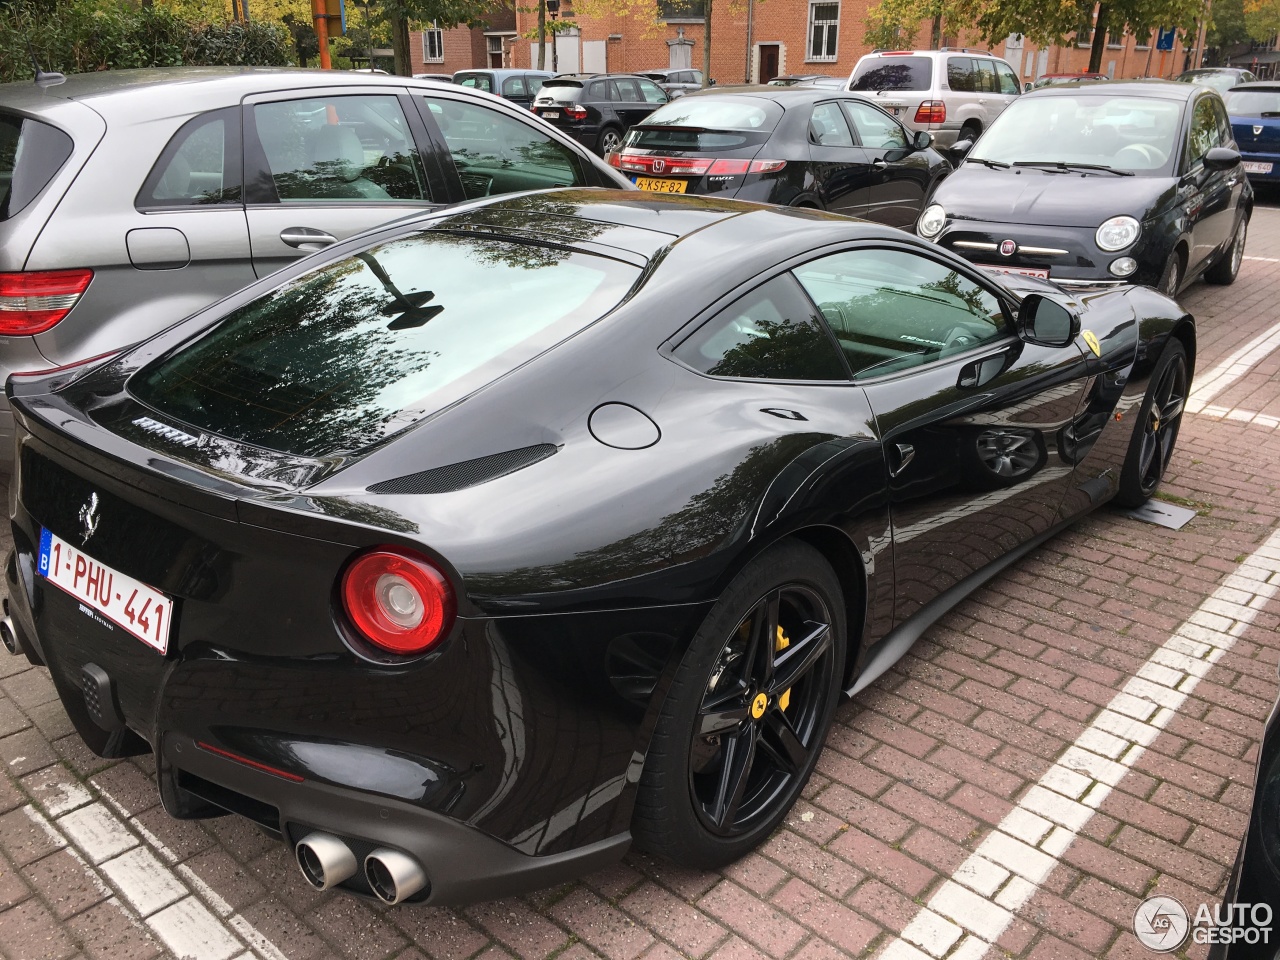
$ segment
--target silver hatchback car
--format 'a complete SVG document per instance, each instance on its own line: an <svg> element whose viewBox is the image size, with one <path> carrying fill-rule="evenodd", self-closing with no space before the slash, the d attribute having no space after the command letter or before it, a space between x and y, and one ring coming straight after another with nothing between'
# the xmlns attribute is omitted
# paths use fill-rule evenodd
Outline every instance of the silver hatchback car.
<svg viewBox="0 0 1280 960"><path fill-rule="evenodd" d="M590 152L537 117L495 96L449 84L350 72L224 68L178 68L73 75L56 84L16 83L0 85L0 384L15 372L47 369L103 355L142 339L304 254L392 219L433 207L494 194L563 186L634 187ZM13 459L13 420L6 400L0 400L0 471L7 471Z"/></svg>

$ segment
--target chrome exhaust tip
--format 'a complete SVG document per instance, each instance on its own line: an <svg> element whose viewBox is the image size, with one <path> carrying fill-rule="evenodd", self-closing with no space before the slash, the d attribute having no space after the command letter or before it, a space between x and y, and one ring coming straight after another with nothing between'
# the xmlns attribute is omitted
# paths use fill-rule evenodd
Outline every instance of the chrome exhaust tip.
<svg viewBox="0 0 1280 960"><path fill-rule="evenodd" d="M381 900L390 905L402 902L427 886L427 878L421 866L412 858L398 851L380 847L365 858L365 877L370 887Z"/></svg>
<svg viewBox="0 0 1280 960"><path fill-rule="evenodd" d="M297 844L295 852L299 867L304 877L310 885L319 890L326 890L343 882L356 874L358 865L355 855L346 843L334 836L314 831Z"/></svg>
<svg viewBox="0 0 1280 960"><path fill-rule="evenodd" d="M0 619L0 641L9 653L16 656L23 652L21 644L15 631L12 619L7 615Z"/></svg>

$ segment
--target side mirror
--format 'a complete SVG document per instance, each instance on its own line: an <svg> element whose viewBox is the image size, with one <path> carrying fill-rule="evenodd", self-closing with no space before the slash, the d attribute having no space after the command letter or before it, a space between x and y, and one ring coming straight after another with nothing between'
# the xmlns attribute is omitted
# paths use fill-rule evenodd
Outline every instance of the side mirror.
<svg viewBox="0 0 1280 960"><path fill-rule="evenodd" d="M1242 161L1241 155L1237 150L1227 147L1216 147L1209 150L1204 158L1205 168L1211 170L1226 170L1232 168Z"/></svg>
<svg viewBox="0 0 1280 960"><path fill-rule="evenodd" d="M912 140L912 145L915 150L923 150L931 146L934 141L933 134L927 131L917 131Z"/></svg>
<svg viewBox="0 0 1280 960"><path fill-rule="evenodd" d="M1028 294L1022 301L1018 311L1017 324L1019 335L1025 341L1045 346L1062 347L1071 343L1079 333L1081 326L1079 316L1062 303L1039 294Z"/></svg>
<svg viewBox="0 0 1280 960"><path fill-rule="evenodd" d="M953 164L959 164L967 155L974 146L974 140L965 139L955 142L946 152L948 157Z"/></svg>
<svg viewBox="0 0 1280 960"><path fill-rule="evenodd" d="M1023 92L1030 92L1033 88L1033 81L1026 81L1023 85Z"/></svg>

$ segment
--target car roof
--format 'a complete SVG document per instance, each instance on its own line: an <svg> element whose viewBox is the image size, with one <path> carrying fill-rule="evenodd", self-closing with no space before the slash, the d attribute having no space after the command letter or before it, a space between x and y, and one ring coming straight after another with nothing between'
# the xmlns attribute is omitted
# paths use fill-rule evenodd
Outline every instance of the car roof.
<svg viewBox="0 0 1280 960"><path fill-rule="evenodd" d="M1179 100L1186 100L1209 88L1163 79L1133 79L1129 80L1099 80L1086 85L1088 95L1129 96L1143 98ZM1079 95L1083 87L1068 85L1047 85L1031 90L1021 96L1026 97L1063 97Z"/></svg>
<svg viewBox="0 0 1280 960"><path fill-rule="evenodd" d="M1270 80L1266 81L1256 81L1239 84L1231 88L1227 92L1233 94L1240 91L1248 91L1252 90L1263 91L1280 91L1280 80Z"/></svg>
<svg viewBox="0 0 1280 960"><path fill-rule="evenodd" d="M523 69L517 68L468 68L453 72L453 76L477 75L488 74L496 77L521 76L529 74L544 74L549 77L553 74L549 71L532 68Z"/></svg>
<svg viewBox="0 0 1280 960"><path fill-rule="evenodd" d="M816 86L795 85L787 86L760 84L754 85L724 86L704 89L686 94L684 98L693 97L749 97L772 100L783 106L842 98L863 100L875 104L875 99L855 92Z"/></svg>
<svg viewBox="0 0 1280 960"><path fill-rule="evenodd" d="M1246 68L1224 67L1203 67L1184 71L1178 76L1188 76L1221 73L1232 73L1239 74L1252 72Z"/></svg>
<svg viewBox="0 0 1280 960"><path fill-rule="evenodd" d="M317 69L250 67L160 67L70 74L61 82L41 85L29 80L0 84L0 103L36 109L41 101L60 100L88 101L111 97L146 97L151 98L181 89L184 97L195 88L202 92L215 90L232 99L263 92L313 87L322 82L327 87L421 84L435 85L442 82L400 76Z"/></svg>

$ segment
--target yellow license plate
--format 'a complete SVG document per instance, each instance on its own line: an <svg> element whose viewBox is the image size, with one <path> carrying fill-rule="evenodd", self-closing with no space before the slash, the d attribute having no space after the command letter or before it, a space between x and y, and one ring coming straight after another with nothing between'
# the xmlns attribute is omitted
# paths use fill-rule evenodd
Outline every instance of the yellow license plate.
<svg viewBox="0 0 1280 960"><path fill-rule="evenodd" d="M681 180L646 178L648 177L637 177L635 182L639 189L654 192L677 193L686 193L686 181Z"/></svg>

